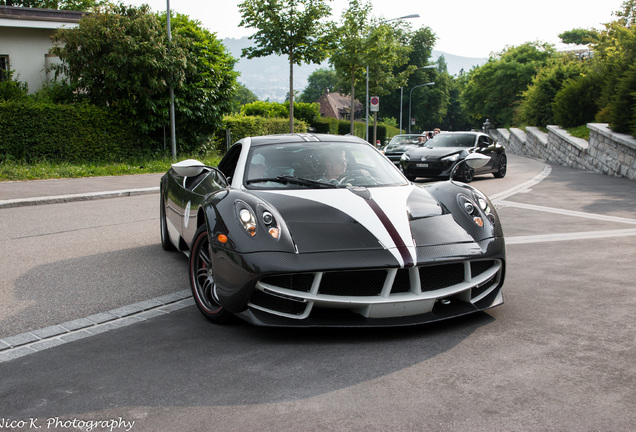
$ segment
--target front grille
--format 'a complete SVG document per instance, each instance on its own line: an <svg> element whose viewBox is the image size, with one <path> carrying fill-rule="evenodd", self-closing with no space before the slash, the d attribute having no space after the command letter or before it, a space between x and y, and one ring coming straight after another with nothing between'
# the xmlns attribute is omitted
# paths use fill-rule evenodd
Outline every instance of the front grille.
<svg viewBox="0 0 636 432"><path fill-rule="evenodd" d="M323 274L319 290L319 294L340 296L376 296L381 293L387 274L386 270L376 270L372 271L328 272Z"/></svg>
<svg viewBox="0 0 636 432"><path fill-rule="evenodd" d="M252 296L251 301L252 305L258 306L264 309L275 311L288 315L302 315L307 307L307 302L294 300L258 290L256 290Z"/></svg>
<svg viewBox="0 0 636 432"><path fill-rule="evenodd" d="M430 266L419 268L419 271L422 291L432 291L454 285L464 281L464 263L453 263L453 264Z"/></svg>
<svg viewBox="0 0 636 432"><path fill-rule="evenodd" d="M484 261L474 261L470 263L471 273L471 277L475 277L481 274L493 266L494 262L491 260L488 260Z"/></svg>
<svg viewBox="0 0 636 432"><path fill-rule="evenodd" d="M462 301L477 302L495 288L499 280L499 275L503 270L503 263L499 260L471 261L438 264L406 269L372 269L352 271L338 271L268 276L262 278L258 283L249 303L250 306L270 313L293 318L302 319L309 316L315 304L320 307L359 310L366 306L394 301L408 301L437 300L454 296Z"/></svg>
<svg viewBox="0 0 636 432"><path fill-rule="evenodd" d="M311 288L314 277L313 272L308 274L275 275L265 277L261 279L261 282L271 285L277 286L295 291L304 292L309 292Z"/></svg>

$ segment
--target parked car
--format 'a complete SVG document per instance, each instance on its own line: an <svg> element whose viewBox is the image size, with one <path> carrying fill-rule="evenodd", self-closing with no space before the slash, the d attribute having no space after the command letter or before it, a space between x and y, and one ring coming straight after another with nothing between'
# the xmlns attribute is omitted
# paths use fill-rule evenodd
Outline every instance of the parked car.
<svg viewBox="0 0 636 432"><path fill-rule="evenodd" d="M233 145L216 168L191 159L174 164L160 181L160 227L162 247L167 250L179 250L189 256L189 278L195 304L206 319L219 323L235 316L262 326L401 326L441 320L491 308L503 303L502 288L505 272L505 242L496 210L485 195L468 185L451 181L425 185L413 184L373 146L354 136L290 134L245 138ZM474 163L471 156L464 164Z"/></svg>
<svg viewBox="0 0 636 432"><path fill-rule="evenodd" d="M427 138L425 135L419 134L402 134L394 136L387 145L383 148L383 152L394 164L399 165L402 154L410 147L424 144Z"/></svg>
<svg viewBox="0 0 636 432"><path fill-rule="evenodd" d="M444 132L435 136L420 147L410 147L401 157L400 165L407 178L412 181L418 177L437 178L449 178L452 168L457 162L462 160L470 153L477 152L490 157L489 163L480 168L474 169L464 163L457 176L467 183L473 180L474 176L491 173L497 178L502 178L506 175L507 167L507 158L504 146L500 145L485 133L477 132Z"/></svg>

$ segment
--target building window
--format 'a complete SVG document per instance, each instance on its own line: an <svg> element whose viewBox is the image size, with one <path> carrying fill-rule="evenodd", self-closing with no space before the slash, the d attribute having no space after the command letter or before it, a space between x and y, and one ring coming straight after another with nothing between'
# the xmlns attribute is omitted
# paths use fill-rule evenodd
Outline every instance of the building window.
<svg viewBox="0 0 636 432"><path fill-rule="evenodd" d="M9 76L9 56L7 55L0 55L0 81L8 80Z"/></svg>

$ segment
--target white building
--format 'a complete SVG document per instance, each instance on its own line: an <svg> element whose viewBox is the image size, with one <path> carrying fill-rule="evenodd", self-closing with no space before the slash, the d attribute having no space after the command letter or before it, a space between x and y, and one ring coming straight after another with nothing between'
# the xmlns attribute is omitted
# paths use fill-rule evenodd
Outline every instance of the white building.
<svg viewBox="0 0 636 432"><path fill-rule="evenodd" d="M31 93L40 89L53 76L47 76L47 69L49 65L56 61L56 57L52 56L49 51L53 46L52 38L56 30L62 27L69 28L78 26L78 22L85 12L42 9L5 6L0 6L0 80L5 79L9 70L14 72L13 78L22 82L26 82Z"/></svg>

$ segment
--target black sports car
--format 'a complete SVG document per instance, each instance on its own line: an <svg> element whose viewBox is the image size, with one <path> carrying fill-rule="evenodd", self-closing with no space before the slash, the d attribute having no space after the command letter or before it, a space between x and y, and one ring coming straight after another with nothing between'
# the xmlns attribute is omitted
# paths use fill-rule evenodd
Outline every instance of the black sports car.
<svg viewBox="0 0 636 432"><path fill-rule="evenodd" d="M499 219L489 199L471 186L451 181L419 186L408 182L400 171L374 147L353 136L291 134L244 138L232 146L216 169L191 160L176 163L160 181L160 211L161 243L166 250L178 249L189 255L191 288L198 308L210 321L222 322L235 315L257 325L280 326L381 326L410 325L443 319L479 311L501 304L505 269L505 244Z"/></svg>
<svg viewBox="0 0 636 432"><path fill-rule="evenodd" d="M489 163L480 168L473 168L466 164L459 168L459 177L466 183L472 181L475 175L492 173L496 178L504 178L507 168L507 159L504 146L500 145L486 134L478 132L445 132L437 135L420 147L411 147L402 155L400 165L407 178L412 181L418 177L437 178L449 178L452 168L457 162L462 160L470 153L477 152L490 157Z"/></svg>
<svg viewBox="0 0 636 432"><path fill-rule="evenodd" d="M384 147L382 151L394 164L399 165L402 154L409 148L413 146L423 145L427 138L425 135L417 134L401 134L393 136L388 144Z"/></svg>

